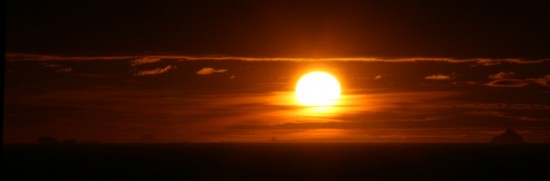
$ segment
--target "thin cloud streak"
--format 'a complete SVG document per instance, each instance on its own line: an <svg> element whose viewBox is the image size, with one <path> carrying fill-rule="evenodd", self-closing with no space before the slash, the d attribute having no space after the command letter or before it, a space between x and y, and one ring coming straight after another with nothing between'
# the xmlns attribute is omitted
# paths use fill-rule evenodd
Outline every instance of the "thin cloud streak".
<svg viewBox="0 0 550 181"><path fill-rule="evenodd" d="M43 67L51 69L54 69L55 71L55 73L68 73L73 71L73 68L63 65L59 64L53 64L45 63L41 63Z"/></svg>
<svg viewBox="0 0 550 181"><path fill-rule="evenodd" d="M72 56L50 55L33 54L13 53L6 53L5 56L6 60L11 61L78 61L101 60L126 60L137 59L131 65L140 65L146 63L153 63L162 59L166 59L182 61L205 60L214 60L223 61L227 60L238 61L300 61L348 61L371 62L438 62L461 63L465 63L472 62L477 63L483 66L488 66L497 65L502 63L531 64L546 62L550 62L550 58L531 60L512 58L495 59L483 58L456 59L452 58L430 58L424 57L402 58L391 58L369 57L343 57L321 58L302 58L280 57L251 57L229 56L185 56L173 55L151 56Z"/></svg>
<svg viewBox="0 0 550 181"><path fill-rule="evenodd" d="M452 78L448 75L437 74L435 75L426 76L425 79L430 80L448 80Z"/></svg>
<svg viewBox="0 0 550 181"><path fill-rule="evenodd" d="M516 75L512 72L505 75L501 72L494 75L490 75L489 77L494 80L485 84L486 86L493 87L508 87L517 88L526 86L532 84L536 84L547 87L550 87L550 75L545 75L544 77L538 78L534 78L520 79L514 78L512 77Z"/></svg>
<svg viewBox="0 0 550 181"><path fill-rule="evenodd" d="M489 75L489 78L492 79L498 80L503 79L507 79L515 77L515 72L511 71L507 72L501 72L491 75Z"/></svg>
<svg viewBox="0 0 550 181"><path fill-rule="evenodd" d="M532 81L520 79L497 79L499 80L495 80L488 83L486 85L490 87L505 87L516 88L523 87L530 84Z"/></svg>
<svg viewBox="0 0 550 181"><path fill-rule="evenodd" d="M160 58L152 57L142 57L144 58L140 58L133 61L131 65L133 67L142 65L147 64L159 62L161 60Z"/></svg>
<svg viewBox="0 0 550 181"><path fill-rule="evenodd" d="M227 69L217 69L209 67L205 67L196 72L196 74L201 75L209 75L217 73L222 73L227 72Z"/></svg>
<svg viewBox="0 0 550 181"><path fill-rule="evenodd" d="M174 66L169 65L163 68L159 68L150 70L146 70L140 71L133 75L138 76L152 75L156 75L160 74L165 73L174 68L176 67Z"/></svg>
<svg viewBox="0 0 550 181"><path fill-rule="evenodd" d="M74 70L71 68L62 68L57 70L56 69L56 73L66 73L71 72Z"/></svg>

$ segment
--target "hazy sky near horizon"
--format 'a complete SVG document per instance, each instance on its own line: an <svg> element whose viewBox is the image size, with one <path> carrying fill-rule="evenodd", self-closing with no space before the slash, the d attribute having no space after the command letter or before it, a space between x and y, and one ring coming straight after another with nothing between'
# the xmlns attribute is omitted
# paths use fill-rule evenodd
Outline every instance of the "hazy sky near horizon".
<svg viewBox="0 0 550 181"><path fill-rule="evenodd" d="M269 141L273 136L282 141L453 142L486 142L507 128L515 128L529 142L548 142L550 135L550 36L550 8L544 1L509 1L500 3L455 1L387 2L365 1L218 1L212 0L196 2L166 1L144 2L122 1L92 1L88 2L19 0L7 2L3 132L5 142L35 142L38 137L50 135L58 138L108 142L138 142L142 135L153 135L159 142L204 141ZM324 71L333 74L342 84L342 96L337 105L326 108L305 107L297 103L293 92L300 76L312 71Z"/></svg>

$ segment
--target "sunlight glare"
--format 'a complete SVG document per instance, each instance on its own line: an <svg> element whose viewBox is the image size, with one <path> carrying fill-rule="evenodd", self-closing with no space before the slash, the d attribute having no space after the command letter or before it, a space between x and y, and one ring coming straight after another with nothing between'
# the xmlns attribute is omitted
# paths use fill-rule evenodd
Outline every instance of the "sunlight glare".
<svg viewBox="0 0 550 181"><path fill-rule="evenodd" d="M330 74L323 72L312 72L303 76L298 82L296 86L296 90L295 94L297 99L300 104L307 106L330 106L335 104L340 96L341 89L338 81L335 77Z"/></svg>

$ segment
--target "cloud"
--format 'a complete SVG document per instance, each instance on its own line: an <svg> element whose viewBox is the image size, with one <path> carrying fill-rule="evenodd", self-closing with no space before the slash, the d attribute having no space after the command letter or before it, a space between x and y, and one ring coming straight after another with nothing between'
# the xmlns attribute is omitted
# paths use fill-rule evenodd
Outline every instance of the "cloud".
<svg viewBox="0 0 550 181"><path fill-rule="evenodd" d="M501 72L491 75L488 76L490 77L488 78L497 80L504 79L509 79L515 77L515 72L511 71L507 72Z"/></svg>
<svg viewBox="0 0 550 181"><path fill-rule="evenodd" d="M49 68L53 68L66 67L64 65L56 64L51 64L43 63L42 65L45 67Z"/></svg>
<svg viewBox="0 0 550 181"><path fill-rule="evenodd" d="M499 80L495 80L488 83L485 85L492 87L523 87L531 83L532 81L520 79L497 79Z"/></svg>
<svg viewBox="0 0 550 181"><path fill-rule="evenodd" d="M471 85L475 85L478 83L475 81L469 81L465 83Z"/></svg>
<svg viewBox="0 0 550 181"><path fill-rule="evenodd" d="M521 115L512 115L512 114L500 111L491 110L489 111L471 111L463 112L468 115L468 114L473 116L484 117L504 118L505 119L523 121L532 122L545 121L550 120L550 118L544 117L538 117L531 114L531 116Z"/></svg>
<svg viewBox="0 0 550 181"><path fill-rule="evenodd" d="M66 67L68 68L63 68L56 70L56 73L66 73L71 72L74 70L71 68Z"/></svg>
<svg viewBox="0 0 550 181"><path fill-rule="evenodd" d="M452 78L448 75L436 74L434 75L426 76L425 79L430 80L448 80Z"/></svg>
<svg viewBox="0 0 550 181"><path fill-rule="evenodd" d="M154 63L159 61L162 59L155 57L142 57L144 58L139 58L133 61L131 65L133 67L141 65L146 64Z"/></svg>
<svg viewBox="0 0 550 181"><path fill-rule="evenodd" d="M489 66L498 65L504 62L511 63L522 64L526 64L541 63L546 61L550 61L550 59L546 58L548 59L531 60L515 59L511 58L507 59L495 59L479 58L481 59L477 59L477 63L483 66Z"/></svg>
<svg viewBox="0 0 550 181"><path fill-rule="evenodd" d="M159 68L150 70L146 70L140 71L133 75L139 76L152 75L156 75L168 72L170 70L175 68L175 66L167 65L169 66L167 66L163 68Z"/></svg>
<svg viewBox="0 0 550 181"><path fill-rule="evenodd" d="M367 57L343 57L321 58L270 57L250 57L228 56L196 56L174 55L148 56L73 56L51 55L34 54L14 53L8 53L10 52L4 54L7 61L77 61L100 60L124 60L135 59L146 62L158 59L162 59L183 61L204 60L214 60L221 61L226 60L249 61L328 61L348 61L371 62L438 62L461 63L474 63L485 66L497 65L505 62L519 64L533 64L537 63L550 62L550 58L539 59L533 60L508 58L502 59L476 58L464 59L424 57L400 58L389 58Z"/></svg>
<svg viewBox="0 0 550 181"><path fill-rule="evenodd" d="M501 61L497 61L490 59L481 59L477 61L477 63L483 66L490 66L497 65L501 63Z"/></svg>
<svg viewBox="0 0 550 181"><path fill-rule="evenodd" d="M373 78L377 80L378 80L382 78L382 76L381 75L377 75Z"/></svg>
<svg viewBox="0 0 550 181"><path fill-rule="evenodd" d="M8 61L80 61L101 60L125 60L138 58L140 57L134 56L73 56L51 55L35 54L13 53L5 53L5 59Z"/></svg>
<svg viewBox="0 0 550 181"><path fill-rule="evenodd" d="M550 87L550 75L545 75L544 77L538 78L534 78L520 79L512 78L516 75L515 74L514 72L502 72L492 75L488 77L494 80L486 84L487 86L494 87L523 87L530 84L538 84L546 87Z"/></svg>
<svg viewBox="0 0 550 181"><path fill-rule="evenodd" d="M43 67L50 68L50 69L54 69L55 71L55 73L68 73L73 71L73 68L71 68L67 66L59 64L53 64L45 63L41 63Z"/></svg>
<svg viewBox="0 0 550 181"><path fill-rule="evenodd" d="M77 76L91 78L113 78L117 77L117 75L111 74L95 73L79 73L75 75Z"/></svg>
<svg viewBox="0 0 550 181"><path fill-rule="evenodd" d="M550 73L549 75L545 75L544 77L536 79L535 82L541 85L548 87L550 87Z"/></svg>
<svg viewBox="0 0 550 181"><path fill-rule="evenodd" d="M478 110L484 110L488 109L499 110L550 110L550 105L536 104L520 104L500 103L465 103L467 104L461 103L463 104L459 104L453 105L453 108L467 109Z"/></svg>
<svg viewBox="0 0 550 181"><path fill-rule="evenodd" d="M227 69L217 69L209 67L205 67L196 72L196 74L201 75L208 75L216 73L223 73L227 71Z"/></svg>

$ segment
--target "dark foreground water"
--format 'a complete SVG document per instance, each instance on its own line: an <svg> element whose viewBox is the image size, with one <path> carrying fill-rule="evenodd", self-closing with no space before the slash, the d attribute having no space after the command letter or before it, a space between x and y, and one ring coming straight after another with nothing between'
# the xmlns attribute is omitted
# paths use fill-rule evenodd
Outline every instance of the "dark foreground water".
<svg viewBox="0 0 550 181"><path fill-rule="evenodd" d="M501 145L481 144L382 144L348 143L221 143L219 144L108 144L86 145L3 145L2 167L2 180L27 180L31 179L50 180L228 180L481 180L550 180L550 144Z"/></svg>

